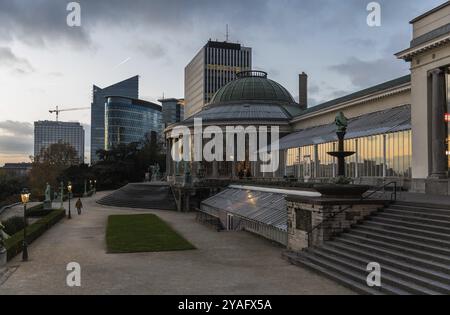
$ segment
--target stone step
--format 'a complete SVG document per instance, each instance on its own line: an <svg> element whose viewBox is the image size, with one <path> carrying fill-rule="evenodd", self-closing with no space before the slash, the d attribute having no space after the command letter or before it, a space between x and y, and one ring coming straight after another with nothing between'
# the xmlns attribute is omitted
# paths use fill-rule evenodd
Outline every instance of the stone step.
<svg viewBox="0 0 450 315"><path fill-rule="evenodd" d="M450 235L449 231L450 229L445 227L440 226L436 226L428 224L422 224L422 223L403 220L393 219L395 218L386 217L382 215L375 215L367 217L367 222L378 222L396 226L399 228L411 228L423 231L424 232L429 232L438 233L446 235Z"/></svg>
<svg viewBox="0 0 450 315"><path fill-rule="evenodd" d="M405 261L371 252L340 243L336 242L328 242L320 247L333 252L338 255L343 255L347 257L358 257L362 259L367 259L367 263L372 262L376 262L382 265L387 265L431 279L445 284L450 285L450 273L431 269L428 267L421 266L412 262Z"/></svg>
<svg viewBox="0 0 450 315"><path fill-rule="evenodd" d="M370 288L367 284L366 280L367 274L364 269L361 269L357 266L351 263L345 264L338 260L333 260L319 255L315 255L315 252L311 253L306 253L306 258L314 264L332 271L338 273L338 274L358 283L363 286L364 285ZM403 295L408 295L416 293L419 294L423 293L422 291L408 290L407 286L393 286L391 280L386 283L380 287L372 287L373 290L377 290L382 292L386 294Z"/></svg>
<svg viewBox="0 0 450 315"><path fill-rule="evenodd" d="M437 240L450 241L450 234L443 233L430 231L426 231L409 227L403 226L399 226L395 224L391 224L381 221L380 222L372 220L365 220L361 226L381 229L391 232L407 234L412 235L416 235L420 237L425 237L435 239Z"/></svg>
<svg viewBox="0 0 450 315"><path fill-rule="evenodd" d="M353 280L352 281L352 277L348 277L340 273L336 272L331 269L327 267L323 267L310 261L306 253L298 253L284 252L282 257L289 262L295 265L307 268L318 273L327 277L339 283L344 286L353 290L361 294L370 295L383 295L387 294L381 291L381 290L368 287L366 283L362 283L361 279Z"/></svg>
<svg viewBox="0 0 450 315"><path fill-rule="evenodd" d="M351 247L370 252L377 254L381 256L390 257L395 259L413 263L413 264L417 265L434 270L450 274L450 264L447 264L432 260L418 257L403 253L372 245L360 243L359 242L346 239L342 238L339 238L332 242L334 244L343 244Z"/></svg>
<svg viewBox="0 0 450 315"><path fill-rule="evenodd" d="M421 286L443 294L450 294L450 285L438 280L437 281L433 275L431 278L417 273L417 269L412 269L412 272L398 268L388 263L380 263L382 282L383 283L385 273L409 282L415 283ZM372 261L359 256L347 253L344 251L338 251L333 248L322 247L314 250L314 253L320 255L328 255L330 259L340 259L344 261L356 263L365 272L367 265ZM450 281L450 277L448 277L447 281ZM368 274L366 270L366 275Z"/></svg>
<svg viewBox="0 0 450 315"><path fill-rule="evenodd" d="M379 217L386 218L401 221L417 223L425 225L434 226L438 227L436 226L447 228L450 233L450 221L438 220L430 219L421 217L413 216L409 216L401 214L394 214L387 212L379 212L374 216Z"/></svg>
<svg viewBox="0 0 450 315"><path fill-rule="evenodd" d="M390 214L399 215L412 216L427 219L446 221L450 222L450 215L444 215L440 214L428 213L424 211L415 211L403 210L392 208L386 208L381 212Z"/></svg>
<svg viewBox="0 0 450 315"><path fill-rule="evenodd" d="M415 212L419 212L432 214L441 215L447 216L450 215L450 211L449 209L429 208L425 208L413 206L397 205L399 204L396 203L389 205L390 210L391 209L406 211Z"/></svg>
<svg viewBox="0 0 450 315"><path fill-rule="evenodd" d="M401 271L396 272L395 270L383 265L381 268L381 288L387 284L413 294L437 295L450 293L450 287L437 282L434 286L430 286L430 279L423 278ZM369 275L369 271L366 270L367 265L356 260L350 260L341 258L325 250L319 248L311 252L312 255L317 256L349 269L365 278Z"/></svg>
<svg viewBox="0 0 450 315"><path fill-rule="evenodd" d="M345 233L338 239L342 240L345 239L349 239L355 242L362 244L372 245L381 248L402 253L416 257L420 258L427 259L445 264L450 264L450 256L448 252L444 255L431 251L431 249L421 250L402 245L398 245L391 243L370 238L363 237L354 234L350 232L351 233Z"/></svg>
<svg viewBox="0 0 450 315"><path fill-rule="evenodd" d="M432 209L442 210L446 210L450 211L450 206L449 204L439 203L441 204L433 203L426 203L414 202L400 201L396 201L394 205L397 206L408 207L424 209L429 209L434 210Z"/></svg>
<svg viewBox="0 0 450 315"><path fill-rule="evenodd" d="M374 240L378 240L390 243L391 244L395 244L426 251L428 251L444 255L450 255L450 242L446 243L442 241L436 241L431 244L425 239L421 239L417 236L415 240L408 239L403 236L398 234L392 235L388 234L378 231L363 229L357 227L350 230L349 234L357 235ZM439 244L436 247L435 243ZM442 246L444 243L445 247Z"/></svg>

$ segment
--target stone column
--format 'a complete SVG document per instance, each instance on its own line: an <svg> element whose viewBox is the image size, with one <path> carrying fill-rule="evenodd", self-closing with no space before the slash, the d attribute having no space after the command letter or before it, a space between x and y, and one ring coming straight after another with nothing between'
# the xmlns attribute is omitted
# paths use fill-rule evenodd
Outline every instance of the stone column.
<svg viewBox="0 0 450 315"><path fill-rule="evenodd" d="M446 170L447 172L447 158L445 154L446 150L445 143L446 136L445 131L445 123L444 119L445 109L445 73L440 69L436 69L431 72L432 81L431 92L432 101L431 116L431 133L432 169L429 179L442 179L447 177Z"/></svg>
<svg viewBox="0 0 450 315"><path fill-rule="evenodd" d="M171 168L172 164L171 151L171 141L169 137L166 141L166 177L171 176Z"/></svg>

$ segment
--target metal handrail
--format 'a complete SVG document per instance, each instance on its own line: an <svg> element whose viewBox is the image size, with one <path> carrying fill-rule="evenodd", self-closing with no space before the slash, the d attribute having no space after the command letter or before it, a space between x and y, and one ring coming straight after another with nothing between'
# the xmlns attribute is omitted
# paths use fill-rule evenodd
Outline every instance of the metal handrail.
<svg viewBox="0 0 450 315"><path fill-rule="evenodd" d="M364 196L361 196L360 201L363 201L368 199L376 193L382 190L383 190L384 193L386 187L393 184L393 190L391 194L390 201L394 203L397 199L397 182L393 181L391 181L375 188L375 190L371 191L368 195ZM311 237L313 232L320 227L326 222L349 209L353 207L350 205L336 212L334 212L324 220L315 226L313 227L308 231L307 230L307 235L308 247L311 247Z"/></svg>

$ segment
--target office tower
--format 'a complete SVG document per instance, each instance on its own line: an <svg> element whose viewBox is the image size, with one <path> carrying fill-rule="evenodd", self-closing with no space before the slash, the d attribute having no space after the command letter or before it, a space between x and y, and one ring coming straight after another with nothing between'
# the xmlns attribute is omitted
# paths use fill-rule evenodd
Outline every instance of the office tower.
<svg viewBox="0 0 450 315"><path fill-rule="evenodd" d="M91 157L91 164L94 164L98 158L96 154L97 150L101 149L105 149L105 107L106 97L111 95L118 96L122 96L137 99L139 96L139 76L135 76L105 88L101 88L95 85L93 87L93 96L91 106L91 149L90 153Z"/></svg>
<svg viewBox="0 0 450 315"><path fill-rule="evenodd" d="M163 123L164 127L165 127L171 124L182 121L184 116L184 99L168 98L167 99L163 98L165 99L160 99L157 101L161 102L162 106L162 115Z"/></svg>
<svg viewBox="0 0 450 315"><path fill-rule="evenodd" d="M77 152L79 160L74 163L84 163L84 158L85 134L83 126L77 122L46 121L38 121L34 123L34 155L36 156L51 145L57 143L65 143L71 145Z"/></svg>
<svg viewBox="0 0 450 315"><path fill-rule="evenodd" d="M189 117L201 110L204 105L208 103L216 91L229 82L235 79L238 72L251 70L252 66L252 49L248 47L244 47L237 43L219 42L210 40L197 54L185 68L185 101L186 105L185 112L185 118Z"/></svg>
<svg viewBox="0 0 450 315"><path fill-rule="evenodd" d="M107 98L105 109L105 137L106 149L110 149L119 144L128 144L134 142L139 142L150 136L152 132L161 136L163 131L162 114L162 110L161 106L154 103L141 100L123 97L112 96Z"/></svg>

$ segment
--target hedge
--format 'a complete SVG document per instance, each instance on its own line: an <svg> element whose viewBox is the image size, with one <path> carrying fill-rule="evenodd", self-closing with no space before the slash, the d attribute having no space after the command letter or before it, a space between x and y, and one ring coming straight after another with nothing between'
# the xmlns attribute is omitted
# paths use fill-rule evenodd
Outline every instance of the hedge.
<svg viewBox="0 0 450 315"><path fill-rule="evenodd" d="M27 240L28 244L30 244L63 218L65 217L65 210L53 210L42 218L27 227ZM23 237L23 229L5 240L5 246L7 250L7 260L10 260L22 251Z"/></svg>

